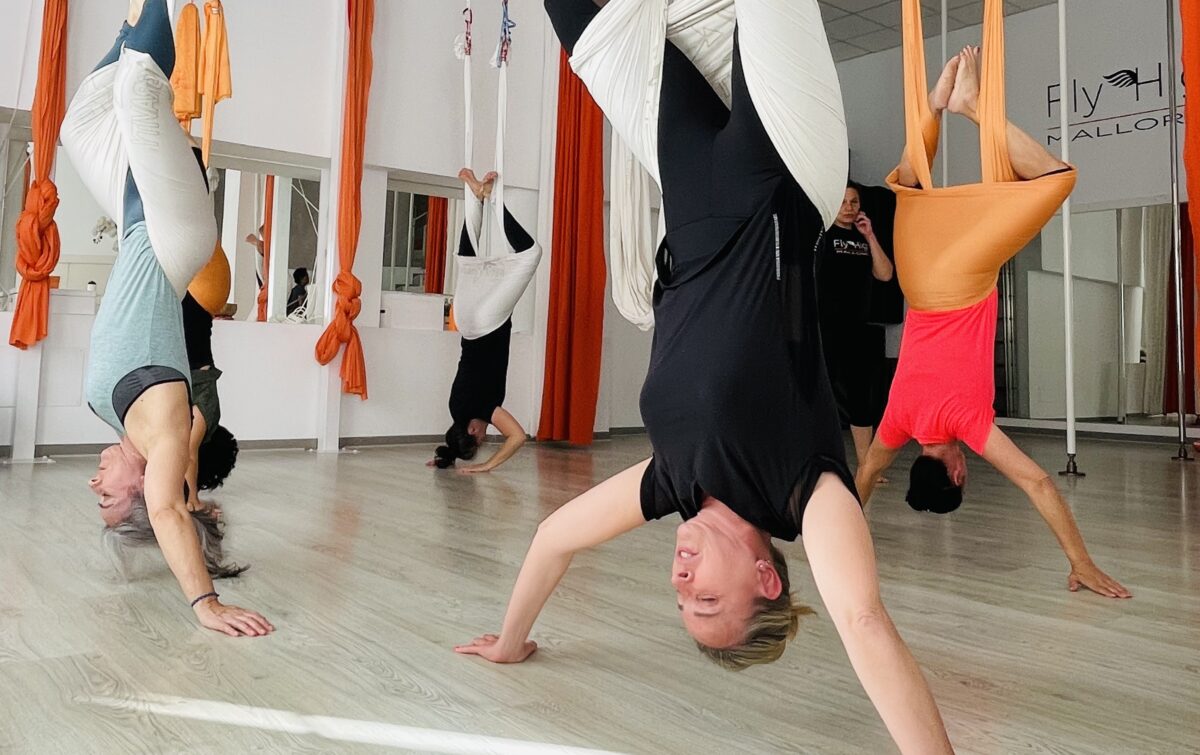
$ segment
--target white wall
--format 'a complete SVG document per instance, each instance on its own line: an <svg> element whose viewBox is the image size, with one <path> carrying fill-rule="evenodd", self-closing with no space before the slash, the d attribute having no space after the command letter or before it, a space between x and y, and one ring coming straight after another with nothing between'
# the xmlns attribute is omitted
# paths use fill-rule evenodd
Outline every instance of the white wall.
<svg viewBox="0 0 1200 755"><path fill-rule="evenodd" d="M375 84L371 95L366 159L369 163L440 176L455 176L464 162L464 119L462 63L454 56L454 37L463 31L461 3L392 0L376 4ZM507 183L516 186L537 189L541 151L541 85L544 53L541 32L545 14L540 0L511 0L509 13L516 23L509 69L508 135L506 141ZM499 3L474 3L473 101L475 112L475 167L481 174L494 166L497 72L488 65L497 42L500 19Z"/></svg>

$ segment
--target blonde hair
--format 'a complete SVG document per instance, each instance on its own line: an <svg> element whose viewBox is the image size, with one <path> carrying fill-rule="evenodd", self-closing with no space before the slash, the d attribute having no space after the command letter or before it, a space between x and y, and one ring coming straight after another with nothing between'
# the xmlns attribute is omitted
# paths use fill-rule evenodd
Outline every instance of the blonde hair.
<svg viewBox="0 0 1200 755"><path fill-rule="evenodd" d="M815 614L812 609L795 601L790 589L790 580L786 558L772 542L770 551L774 566L780 577L782 588L778 597L774 599L759 598L756 602L755 612L748 624L744 638L740 644L727 648L712 648L697 641L697 646L702 655L726 670L740 671L755 665L774 662L783 655L787 642L797 634L800 617Z"/></svg>

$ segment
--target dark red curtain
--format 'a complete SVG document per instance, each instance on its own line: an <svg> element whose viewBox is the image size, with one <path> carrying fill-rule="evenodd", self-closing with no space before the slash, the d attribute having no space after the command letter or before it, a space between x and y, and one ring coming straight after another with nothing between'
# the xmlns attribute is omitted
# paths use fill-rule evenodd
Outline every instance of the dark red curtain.
<svg viewBox="0 0 1200 755"><path fill-rule="evenodd" d="M443 197L432 197L428 198L428 209L425 242L425 268L424 289L425 293L444 293L446 258L448 212L448 200Z"/></svg>
<svg viewBox="0 0 1200 755"><path fill-rule="evenodd" d="M1185 358L1184 382L1185 388L1185 412L1196 413L1195 390L1195 350L1187 346L1195 342L1195 268L1195 261L1192 228L1189 212L1189 203L1183 203L1182 208L1182 223L1181 250L1183 263L1182 278L1184 283L1183 298ZM1175 293L1174 275L1170 279L1167 318L1167 337L1166 372L1164 378L1164 413L1172 413L1178 411L1176 370L1178 364L1177 355Z"/></svg>
<svg viewBox="0 0 1200 755"><path fill-rule="evenodd" d="M592 443L601 367L606 266L604 255L603 114L570 68L565 52L560 55L560 69L550 287L544 385L540 424L537 434L538 440L562 440L581 445Z"/></svg>

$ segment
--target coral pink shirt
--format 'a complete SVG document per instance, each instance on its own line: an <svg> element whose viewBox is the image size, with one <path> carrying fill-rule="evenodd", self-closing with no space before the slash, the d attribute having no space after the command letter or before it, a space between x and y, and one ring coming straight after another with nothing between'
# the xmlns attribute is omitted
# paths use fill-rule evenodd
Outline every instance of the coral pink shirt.
<svg viewBox="0 0 1200 755"><path fill-rule="evenodd" d="M897 372L892 385L886 409L877 436L886 447L897 449L912 439L923 445L940 444L960 440L979 455L983 453L994 419L995 378L994 373L998 294L995 288L987 298L966 308L948 311L909 311L905 322Z"/></svg>

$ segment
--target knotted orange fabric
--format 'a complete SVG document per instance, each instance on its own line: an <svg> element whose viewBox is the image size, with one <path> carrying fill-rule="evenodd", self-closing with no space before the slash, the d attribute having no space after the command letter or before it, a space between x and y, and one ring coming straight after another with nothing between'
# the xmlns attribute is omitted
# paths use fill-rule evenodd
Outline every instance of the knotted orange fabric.
<svg viewBox="0 0 1200 755"><path fill-rule="evenodd" d="M201 44L199 10L194 3L189 2L181 11L175 35L176 63L171 79L174 96L174 112L182 127L190 132L191 122L202 115L202 103L199 82L199 76L201 56Z"/></svg>
<svg viewBox="0 0 1200 755"><path fill-rule="evenodd" d="M898 183L899 168L888 175L887 184L898 196L894 234L895 259L899 283L910 306L918 310L941 311L960 309L982 301L994 291L1000 268L1038 234L1073 189L1076 178L1075 168L1029 180L1019 180L1008 155L1004 70L1005 51L1003 0L985 0L981 81L978 106L982 183L934 188L931 176L931 163L937 148L940 125L929 107L920 0L903 0L904 89L906 122L905 155L919 182L918 188Z"/></svg>
<svg viewBox="0 0 1200 755"><path fill-rule="evenodd" d="M48 332L49 288L48 278L58 263L61 243L54 217L59 201L57 189L50 176L54 164L60 128L65 114L66 37L68 10L67 0L45 0L37 82L32 114L34 179L26 196L25 207L18 221L16 268L22 279L10 334L10 344L23 350L45 338Z"/></svg>
<svg viewBox="0 0 1200 755"><path fill-rule="evenodd" d="M267 321L267 311L269 284L270 256L272 239L275 177L270 175L266 177L264 196L265 205L263 227L261 238L263 259L261 282L256 300L257 310L257 321L262 322Z"/></svg>
<svg viewBox="0 0 1200 755"><path fill-rule="evenodd" d="M361 310L361 284L352 273L361 227L361 189L367 112L373 69L372 45L374 0L348 0L349 43L345 101L344 105L340 181L338 207L338 248L340 271L331 287L337 297L331 322L318 341L315 350L317 361L327 365L337 354L343 343L345 347L340 373L344 392L367 398L366 367L361 341L353 322Z"/></svg>
<svg viewBox="0 0 1200 755"><path fill-rule="evenodd" d="M205 25L203 50L199 80L199 91L203 98L203 126L202 149L204 163L208 166L211 147L216 104L232 96L231 74L224 11L220 0L209 0L205 5Z"/></svg>

